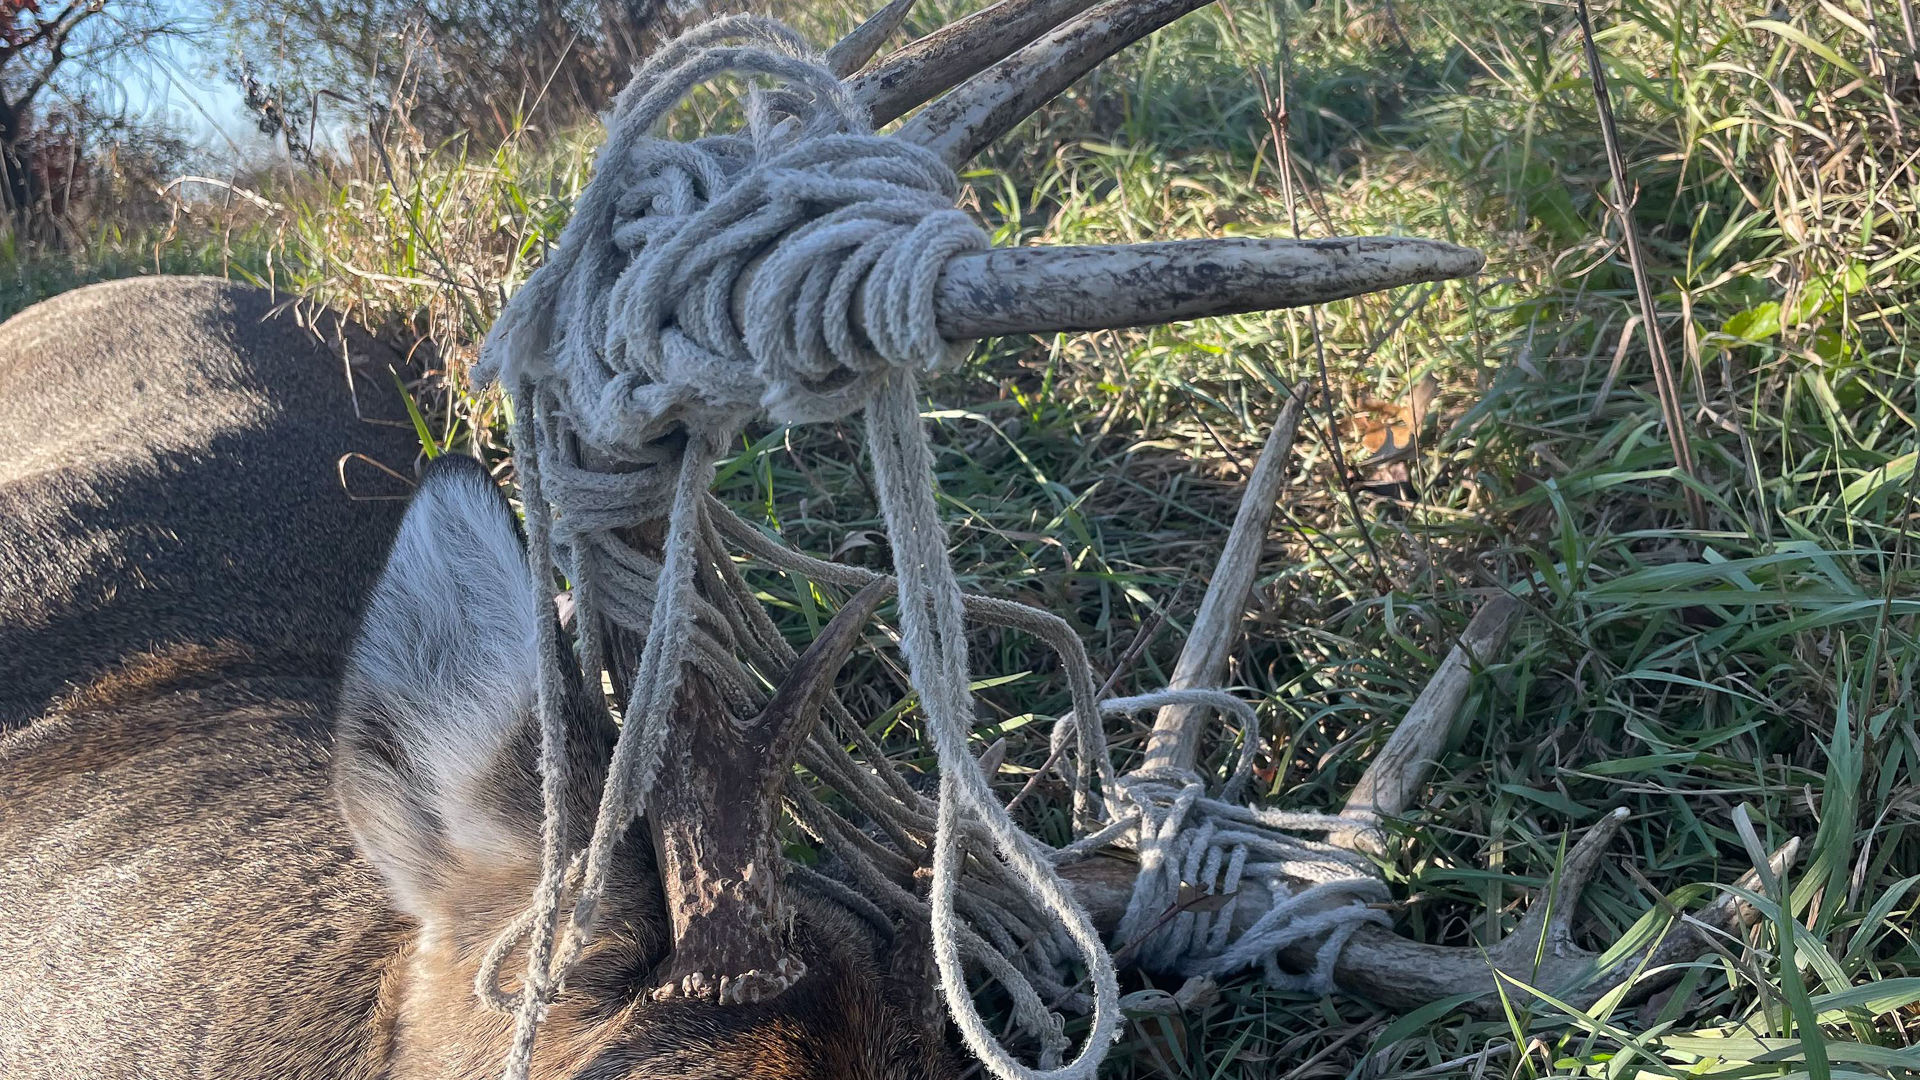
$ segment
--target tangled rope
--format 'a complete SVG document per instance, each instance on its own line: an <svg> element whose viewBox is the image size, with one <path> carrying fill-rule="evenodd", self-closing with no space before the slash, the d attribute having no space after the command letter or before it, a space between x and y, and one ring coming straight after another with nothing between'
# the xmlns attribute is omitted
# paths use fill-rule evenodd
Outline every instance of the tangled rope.
<svg viewBox="0 0 1920 1080"><path fill-rule="evenodd" d="M887 914L929 921L944 1000L966 1043L998 1077L1088 1080L1121 1030L1115 960L1056 869L1113 843L1138 849L1143 872L1120 932L1162 967L1203 976L1263 962L1272 978L1324 987L1340 945L1380 886L1355 854L1287 833L1341 828L1340 818L1253 810L1239 805L1257 743L1258 721L1245 703L1216 690L1181 690L1097 703L1085 649L1063 620L1021 605L962 594L953 573L931 483L933 458L917 408L918 374L962 359L972 343L946 341L935 330L933 290L949 257L987 245L981 228L953 206L958 181L932 152L872 133L860 106L792 30L764 17L734 16L700 26L657 53L616 101L594 172L552 257L516 294L485 343L476 376L508 387L516 412L513 435L535 579L546 589L559 572L573 583L581 666L595 677L609 666L605 622L643 640L621 732L588 843L571 852L558 631L546 625L538 700L545 813L541 880L533 903L485 955L476 989L488 1003L517 1017L508 1080L526 1077L537 1027L596 926L614 847L646 804L667 742L671 709L689 663L697 667L737 716L758 708L757 671L778 675L795 657L737 576L728 545L771 567L838 584L864 584L877 574L802 556L776 544L705 494L724 446L756 414L791 423L864 414L876 489L892 542L903 651L940 766L939 799L930 803L907 786L836 701L828 717L865 755L857 762L833 732L813 732L801 762L836 788L892 842L878 843L789 778L784 791L797 823L837 855L866 896L813 874L803 878L878 924ZM1056 851L1023 833L997 799L967 753L972 721L965 633L968 619L1026 630L1058 651L1075 707L1054 733L1083 839ZM1177 701L1205 704L1239 720L1243 747L1235 772L1215 795L1199 776L1114 775L1100 718ZM744 131L677 143L654 132L693 88L727 72L763 82L746 95ZM1236 939L1231 906L1164 919L1184 882L1231 894L1245 878L1264 879L1283 901ZM1039 1045L1039 1069L1026 1066L990 1031L965 982L970 966L1008 989L1015 1025ZM1273 962L1280 946L1328 932L1315 973L1295 977ZM1070 1062L1058 1005L1092 1009L1091 1030ZM657 560L621 541L619 531L665 523ZM524 941L528 966L517 994L503 988L505 960ZM925 901L899 884L929 855L933 869ZM717 574L722 587L702 597L696 575ZM1289 897L1283 878L1317 883ZM1075 962L1087 972L1083 984L1064 983Z"/></svg>

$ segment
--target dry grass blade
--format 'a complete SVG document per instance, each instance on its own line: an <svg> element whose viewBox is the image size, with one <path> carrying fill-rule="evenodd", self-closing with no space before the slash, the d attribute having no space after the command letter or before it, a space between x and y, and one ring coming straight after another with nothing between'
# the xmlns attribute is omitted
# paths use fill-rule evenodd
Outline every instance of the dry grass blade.
<svg viewBox="0 0 1920 1080"><path fill-rule="evenodd" d="M1631 199L1613 111L1611 95L1596 43L1587 0L1575 0L1584 50L1593 87L1612 185L1614 214L1621 228L1649 346L1658 398L1677 466L1693 481L1700 481L1679 397L1679 388L1665 344L1637 228L1631 209ZM1705 503L1696 489L1688 485L1684 494L1695 529L1708 528Z"/></svg>

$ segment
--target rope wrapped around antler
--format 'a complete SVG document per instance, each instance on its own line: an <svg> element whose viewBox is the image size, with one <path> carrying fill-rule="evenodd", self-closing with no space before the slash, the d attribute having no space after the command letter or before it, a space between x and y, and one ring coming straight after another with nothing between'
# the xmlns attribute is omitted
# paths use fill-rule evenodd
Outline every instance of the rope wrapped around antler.
<svg viewBox="0 0 1920 1080"><path fill-rule="evenodd" d="M1290 937L1380 918L1359 903L1379 889L1354 855L1286 836L1282 830L1340 828L1339 818L1259 815L1235 804L1258 732L1249 708L1227 695L1199 687L1106 704L1110 710L1184 703L1229 710L1242 721L1242 768L1219 798L1195 775L1114 776L1084 651L1061 621L1015 604L962 596L950 565L932 487L932 454L917 410L917 374L963 358L971 344L940 337L933 294L950 257L986 246L985 233L953 204L958 182L934 152L870 132L861 105L792 31L768 19L737 16L701 26L654 56L616 103L595 172L552 259L517 293L488 338L475 376L508 386L516 406L515 450L529 530L531 571L543 590L560 570L573 583L583 666L594 682L609 660L603 617L644 640L597 819L583 848L571 851L557 633L549 628L539 705L546 821L542 881L533 905L488 952L479 980L483 998L518 1017L508 1076L525 1076L538 1023L594 931L613 847L652 798L686 671L694 666L738 716L758 707L740 657L780 665L783 647L760 613L701 599L695 576L730 573L705 493L721 450L755 414L791 421L844 417L862 409L897 575L902 645L941 768L939 802L929 809L892 776L867 788L862 810L932 855L926 911L946 1005L969 1046L997 1076L1091 1078L1120 1028L1114 959L1055 867L1113 842L1139 849L1145 870L1122 930L1192 954L1195 972L1269 960L1291 906L1283 904L1237 947L1225 938L1231 920L1184 915L1163 926L1153 922L1182 881L1208 881L1228 892L1243 875L1319 879L1346 897ZM1060 651L1075 705L1058 736L1073 739L1077 818L1092 834L1064 851L1051 851L1019 830L967 755L971 710L965 628L968 614L1034 631ZM694 86L727 72L771 81L745 97L745 131L678 143L652 132ZM795 800L802 823L849 861L875 900L899 912L923 907L877 867L900 858L861 840L802 793ZM1041 1070L1028 1068L994 1037L970 999L967 965L979 965L1011 991L1016 1022L1041 1044ZM694 970L662 990L750 1000L778 993L802 972L796 959L784 956L764 968L720 974ZM1071 959L1087 969L1093 1024L1078 1056L1061 1065L1067 1041L1035 986L1062 997L1056 974ZM501 987L505 957L525 941L529 966L517 995ZM664 527L657 560L626 544L622 532ZM831 754L815 764L861 786ZM796 753L823 756L820 739Z"/></svg>

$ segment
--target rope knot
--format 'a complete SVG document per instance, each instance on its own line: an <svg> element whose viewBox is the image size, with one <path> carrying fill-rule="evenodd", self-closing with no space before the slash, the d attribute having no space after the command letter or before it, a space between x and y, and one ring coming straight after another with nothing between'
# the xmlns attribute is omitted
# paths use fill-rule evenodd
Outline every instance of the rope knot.
<svg viewBox="0 0 1920 1080"><path fill-rule="evenodd" d="M874 135L862 107L790 31L767 20L738 16L707 25L655 56L620 97L608 121L609 137L555 255L516 293L483 350L476 376L515 385L530 377L559 384L563 407L590 442L628 458L675 429L732 431L758 412L787 423L843 418L861 409L891 369L957 363L971 346L939 336L933 294L947 259L988 246L986 232L954 204L959 185L951 168L923 146ZM680 142L655 134L670 112L699 85L729 71L752 81L743 131Z"/></svg>

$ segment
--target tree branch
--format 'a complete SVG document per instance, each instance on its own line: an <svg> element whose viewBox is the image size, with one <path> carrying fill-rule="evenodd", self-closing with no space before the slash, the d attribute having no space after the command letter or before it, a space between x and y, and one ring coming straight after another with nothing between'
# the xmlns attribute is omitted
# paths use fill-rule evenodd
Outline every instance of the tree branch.
<svg viewBox="0 0 1920 1080"><path fill-rule="evenodd" d="M44 41L81 8L97 2L99 0L75 0L52 20L36 20L34 34L19 42L0 50L0 66L4 66L13 57L31 50Z"/></svg>
<svg viewBox="0 0 1920 1080"><path fill-rule="evenodd" d="M84 6L77 0L56 19L54 32L50 39L49 56L47 62L12 105L16 112L25 112L51 79L54 73L67 59L66 46L74 31L82 24L104 10L104 0L86 0Z"/></svg>

